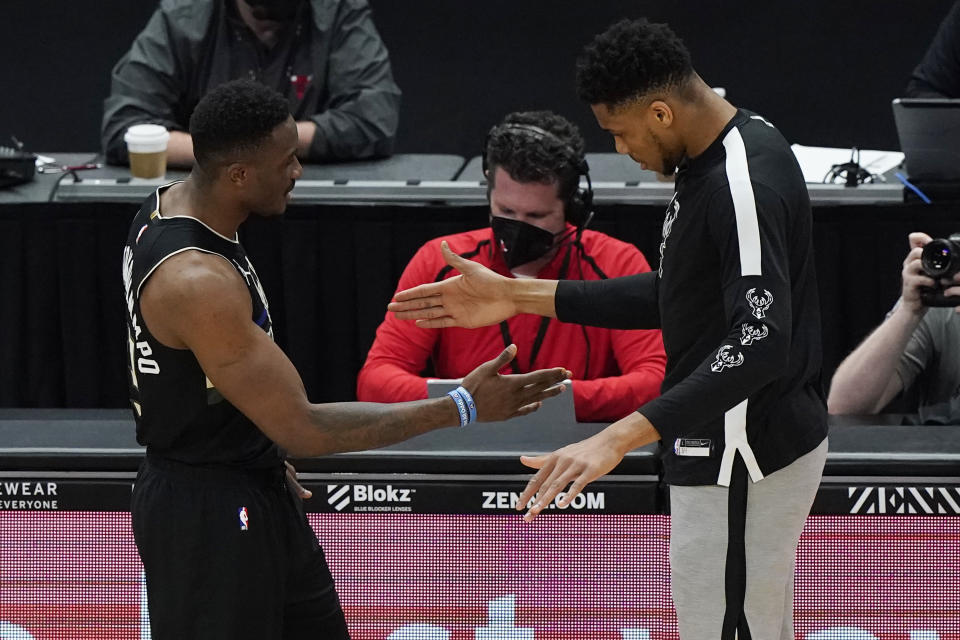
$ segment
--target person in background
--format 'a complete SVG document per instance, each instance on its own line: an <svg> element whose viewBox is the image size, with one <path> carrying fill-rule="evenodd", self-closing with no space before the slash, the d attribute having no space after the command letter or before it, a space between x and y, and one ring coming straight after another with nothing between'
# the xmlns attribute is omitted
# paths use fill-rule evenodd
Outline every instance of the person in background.
<svg viewBox="0 0 960 640"><path fill-rule="evenodd" d="M960 1L957 1L952 7L940 26L932 42L923 58L914 70L906 88L905 96L916 98L960 98Z"/></svg>
<svg viewBox="0 0 960 640"><path fill-rule="evenodd" d="M412 258L398 282L400 290L454 276L439 252L440 243L446 241L455 252L510 278L595 280L650 271L648 263L637 247L586 228L592 215L590 193L580 189L580 178L587 173L583 139L575 126L561 116L545 111L511 113L489 131L483 150L491 226L429 241ZM422 330L387 313L358 377L357 394L359 400L392 402L427 398L427 367L435 378L460 378L514 341L522 354L504 371L521 372L562 363L573 372L572 392L578 422L612 422L658 395L666 362L659 330L626 331L582 326L533 315L518 316L486 328Z"/></svg>
<svg viewBox="0 0 960 640"><path fill-rule="evenodd" d="M935 281L923 273L921 261L923 247L932 240L926 233L911 233L909 237L909 251L903 262L901 297L882 323L839 365L832 379L827 408L831 414L856 414L867 415L880 413L892 400L905 391L916 389L918 398L917 417L921 424L960 424L960 307L928 307L922 297L925 289L933 287ZM943 289L943 296L960 296L960 274L955 274Z"/></svg>
<svg viewBox="0 0 960 640"><path fill-rule="evenodd" d="M191 113L205 93L226 81L243 78L258 81L284 96L297 123L297 157L310 163L386 156L393 152L401 93L393 79L388 53L376 29L366 0L163 0L147 24L112 71L110 96L105 100L101 133L102 149L109 163L126 164L127 153L123 137L129 126L146 123L161 124L171 131L166 157L170 166L191 167L194 156L188 126Z"/></svg>

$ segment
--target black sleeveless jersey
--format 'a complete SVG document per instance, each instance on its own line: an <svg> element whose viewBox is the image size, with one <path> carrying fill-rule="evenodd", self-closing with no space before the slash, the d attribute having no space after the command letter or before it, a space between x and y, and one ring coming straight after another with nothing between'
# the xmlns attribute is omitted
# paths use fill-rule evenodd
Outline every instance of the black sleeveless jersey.
<svg viewBox="0 0 960 640"><path fill-rule="evenodd" d="M280 450L256 426L213 387L190 350L168 348L153 337L142 318L140 308L140 292L153 272L168 258L184 251L199 251L220 256L234 267L247 284L253 307L252 320L272 337L272 325L265 295L252 265L239 241L222 236L195 218L160 212L160 195L166 186L159 189L145 201L133 221L123 255L123 279L126 301L126 321L128 333L128 373L131 403L136 421L138 442L148 448L148 452L192 464L268 467L279 464Z"/></svg>

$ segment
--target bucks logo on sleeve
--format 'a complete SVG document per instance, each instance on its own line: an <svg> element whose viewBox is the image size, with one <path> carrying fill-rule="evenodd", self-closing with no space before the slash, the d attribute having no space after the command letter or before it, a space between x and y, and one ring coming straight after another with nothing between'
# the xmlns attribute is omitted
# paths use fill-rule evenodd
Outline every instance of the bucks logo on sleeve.
<svg viewBox="0 0 960 640"><path fill-rule="evenodd" d="M741 332L740 343L744 346L750 346L754 341L759 341L765 338L769 335L769 329L764 323L758 323L749 322L741 324Z"/></svg>
<svg viewBox="0 0 960 640"><path fill-rule="evenodd" d="M750 288L746 294L746 298L752 310L752 314L758 319L763 319L767 311L773 303L773 296L768 290L764 289L762 295L757 293L757 288Z"/></svg>
<svg viewBox="0 0 960 640"><path fill-rule="evenodd" d="M715 360L711 366L711 370L717 374L727 368L731 368L739 366L744 363L744 356L740 351L734 352L734 347L730 345L723 345L718 351Z"/></svg>
<svg viewBox="0 0 960 640"><path fill-rule="evenodd" d="M745 297L751 308L751 314L758 319L764 319L773 302L773 295L767 289L762 289L762 295L755 287L748 290ZM740 366L744 361L743 353L735 350L735 346L723 345L718 351L714 361L711 366L712 372L720 372L725 369ZM765 323L759 322L743 322L741 326L739 341L741 346L749 346L769 336L769 329Z"/></svg>

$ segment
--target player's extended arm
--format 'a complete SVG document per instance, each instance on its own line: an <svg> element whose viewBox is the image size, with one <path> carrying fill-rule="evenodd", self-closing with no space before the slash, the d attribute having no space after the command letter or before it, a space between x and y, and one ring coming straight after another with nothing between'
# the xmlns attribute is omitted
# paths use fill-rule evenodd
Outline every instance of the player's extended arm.
<svg viewBox="0 0 960 640"><path fill-rule="evenodd" d="M441 248L445 261L461 274L441 282L425 284L397 293L388 307L399 319L416 320L417 325L424 328L466 327L471 328L492 325L518 314L534 314L549 317L558 317L563 321L602 327L626 329L658 327L659 319L656 312L656 278L653 272L600 281L563 281L540 279L512 279L501 276L481 265L455 255L443 241ZM558 301L558 283L566 295ZM561 303L566 303L560 315Z"/></svg>
<svg viewBox="0 0 960 640"><path fill-rule="evenodd" d="M147 282L141 294L142 317L155 337L169 347L190 349L215 387L270 438L297 458L385 446L437 428L458 425L459 415L454 401L448 397L396 404L354 403L310 404L296 368L267 334L252 321L252 306L247 288L232 266L219 257L188 251L166 260ZM511 345L497 358L480 366L465 377L463 384L475 398L479 421L497 421L536 410L542 400L558 394L569 372L560 368L502 377L496 372L513 358L516 348Z"/></svg>
<svg viewBox="0 0 960 640"><path fill-rule="evenodd" d="M417 325L424 328L466 327L471 328L493 325L522 312L555 318L554 297L557 286L556 280L506 278L479 264L456 255L444 240L440 246L445 261L461 274L440 282L421 285L397 293L388 307L401 320L417 320Z"/></svg>

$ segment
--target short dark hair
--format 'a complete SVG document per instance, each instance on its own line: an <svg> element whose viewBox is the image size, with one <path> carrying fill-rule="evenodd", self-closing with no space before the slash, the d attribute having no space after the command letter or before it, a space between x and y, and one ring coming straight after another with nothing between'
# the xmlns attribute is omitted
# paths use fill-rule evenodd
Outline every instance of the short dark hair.
<svg viewBox="0 0 960 640"><path fill-rule="evenodd" d="M276 92L261 84L248 80L235 80L220 85L205 95L198 103L191 116L189 125L196 160L200 168L221 160L231 154L248 152L257 148L269 137L274 129L291 117L286 99Z"/></svg>
<svg viewBox="0 0 960 640"><path fill-rule="evenodd" d="M578 96L589 104L601 104L611 107L616 107L656 91L679 87L694 73L689 52L683 42L666 24L650 22L644 18L633 20L625 19L613 24L586 46L577 61L576 80Z"/></svg>
<svg viewBox="0 0 960 640"><path fill-rule="evenodd" d="M490 130L485 143L484 157L488 172L488 181L493 185L495 168L502 167L511 178L519 182L558 183L558 197L566 203L570 202L577 189L584 162L584 141L577 127L565 118L548 111L512 112ZM535 129L524 128L524 126L545 130L548 135L539 134Z"/></svg>

